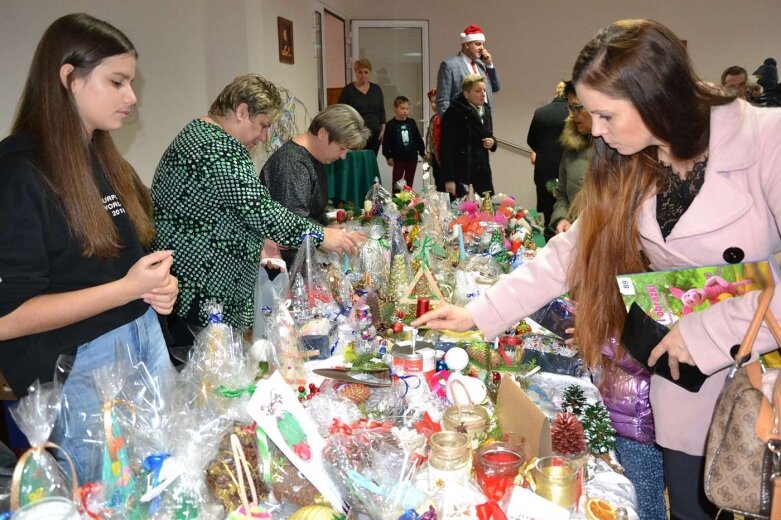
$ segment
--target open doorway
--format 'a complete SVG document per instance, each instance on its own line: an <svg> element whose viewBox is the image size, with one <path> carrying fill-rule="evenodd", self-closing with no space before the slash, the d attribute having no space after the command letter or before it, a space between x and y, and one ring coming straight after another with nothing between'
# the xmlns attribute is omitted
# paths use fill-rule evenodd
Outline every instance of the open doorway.
<svg viewBox="0 0 781 520"><path fill-rule="evenodd" d="M343 88L348 81L346 73L346 24L344 19L328 10L324 10L324 27L325 55L326 107L336 103Z"/></svg>
<svg viewBox="0 0 781 520"><path fill-rule="evenodd" d="M428 20L351 20L352 61L362 58L368 58L373 66L373 82L380 86L383 92L387 119L394 117L394 99L401 94L410 100L410 111L408 117L416 121L422 136L425 135L431 113L426 93L431 86L429 79L428 34ZM380 155L379 167L385 186L390 186L391 170ZM420 189L422 177L419 167L413 185L414 189Z"/></svg>

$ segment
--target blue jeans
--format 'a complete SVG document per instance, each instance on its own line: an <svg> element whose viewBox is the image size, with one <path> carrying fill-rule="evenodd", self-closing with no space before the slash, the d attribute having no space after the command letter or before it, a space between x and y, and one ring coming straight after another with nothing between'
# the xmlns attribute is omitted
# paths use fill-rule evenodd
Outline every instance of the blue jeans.
<svg viewBox="0 0 781 520"><path fill-rule="evenodd" d="M641 520L667 520L666 504L664 497L665 481L662 452L658 446L645 444L625 438L617 436L615 449L618 460L625 470L625 475L632 483L635 489L638 505L637 513Z"/></svg>
<svg viewBox="0 0 781 520"><path fill-rule="evenodd" d="M170 361L168 351L155 311L150 308L144 315L87 343L80 345L71 369L63 386L63 407L50 439L64 448L73 460L80 485L89 482L100 480L103 454L103 439L102 398L92 374L101 367L113 365L117 359L117 345L126 349L133 364L143 362L150 374L157 378L169 378L175 373ZM120 362L127 361L127 355L120 349ZM58 456L61 465L70 473L67 463Z"/></svg>

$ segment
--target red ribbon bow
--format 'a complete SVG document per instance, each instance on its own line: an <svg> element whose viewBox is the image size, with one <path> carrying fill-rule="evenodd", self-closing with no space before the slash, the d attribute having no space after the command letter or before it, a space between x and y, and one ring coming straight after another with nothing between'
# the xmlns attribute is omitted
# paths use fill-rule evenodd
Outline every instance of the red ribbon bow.
<svg viewBox="0 0 781 520"><path fill-rule="evenodd" d="M506 515L496 501L490 501L476 506L476 512L479 520L507 520Z"/></svg>

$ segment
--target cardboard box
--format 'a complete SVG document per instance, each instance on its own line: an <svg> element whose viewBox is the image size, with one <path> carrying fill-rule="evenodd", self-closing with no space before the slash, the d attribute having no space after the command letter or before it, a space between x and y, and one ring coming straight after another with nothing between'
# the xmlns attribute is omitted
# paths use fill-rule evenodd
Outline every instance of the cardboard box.
<svg viewBox="0 0 781 520"><path fill-rule="evenodd" d="M518 434L522 437L523 447L529 457L539 457L551 455L551 446L550 423L546 415L526 394L515 380L509 375L503 375L498 392L496 409L497 419L504 433L511 432Z"/></svg>

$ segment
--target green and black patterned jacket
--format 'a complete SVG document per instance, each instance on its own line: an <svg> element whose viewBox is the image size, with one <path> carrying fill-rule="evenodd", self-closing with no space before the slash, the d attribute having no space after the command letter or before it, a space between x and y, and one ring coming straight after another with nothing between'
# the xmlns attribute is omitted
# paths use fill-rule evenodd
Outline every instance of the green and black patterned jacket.
<svg viewBox="0 0 781 520"><path fill-rule="evenodd" d="M271 198L267 189L260 181L249 153L239 141L218 126L196 119L185 127L166 150L156 170L152 185L152 196L157 237L154 244L155 249L173 249L174 255L173 274L178 277L180 292L174 312L182 318L205 325L208 317L202 304L207 300L213 300L224 305L224 322L240 328L249 328L252 324L254 313L253 298L261 251L266 237L284 246L299 247L304 234L313 233L319 246L323 238L322 227L288 211Z"/></svg>

